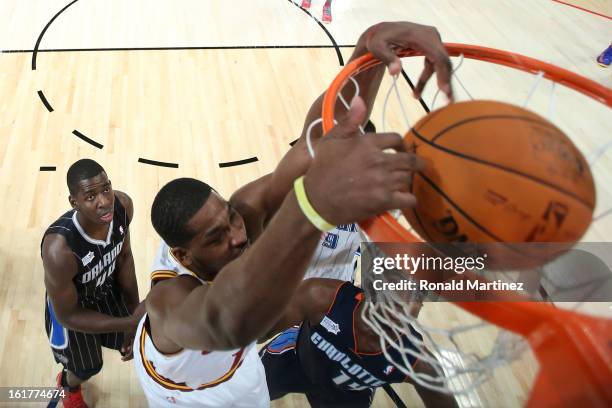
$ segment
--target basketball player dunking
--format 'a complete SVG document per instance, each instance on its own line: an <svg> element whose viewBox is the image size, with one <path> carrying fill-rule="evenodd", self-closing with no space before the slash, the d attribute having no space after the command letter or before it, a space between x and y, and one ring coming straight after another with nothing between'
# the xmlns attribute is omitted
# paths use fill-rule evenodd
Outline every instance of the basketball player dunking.
<svg viewBox="0 0 612 408"><path fill-rule="evenodd" d="M213 407L268 406L269 400L264 369L254 347L254 341L268 333L290 300L310 263L322 232L333 229L332 225L349 225L391 208L403 208L415 205L414 197L405 191L406 180L422 163L413 154L405 152L402 138L396 134L373 134L357 137L358 127L367 120L369 102L375 98L385 67L357 76L365 100L356 97L331 133L318 141L315 158L310 160L303 138L287 153L275 171L241 188L227 202L205 183L192 179L177 179L163 187L154 200L151 217L156 230L170 248L157 255L173 262L180 267L168 272L159 271L154 276L156 282L146 300L147 313L138 326L134 347L137 374L150 406ZM394 51L399 46L417 48L428 57L417 90L417 94L436 70L440 88L450 97L450 62L436 29L410 23L383 23L370 28L360 37L352 58L371 52L383 60L393 75L399 73L401 65ZM310 109L305 128L321 114L321 96ZM396 154L383 153L388 148L395 148Z"/></svg>
<svg viewBox="0 0 612 408"><path fill-rule="evenodd" d="M319 408L328 407L365 408L371 405L376 388L393 383L410 382L408 377L387 360L380 347L380 339L361 318L364 296L363 290L350 283L332 279L306 279L296 291L294 297L271 333L295 325L277 336L259 352L265 368L270 399L278 399L289 393L304 393L312 407ZM434 392L413 382L426 407L457 407L454 396ZM416 372L433 375L435 370L427 363L412 357L410 362ZM391 347L388 351L396 361L402 361L402 357ZM407 347L410 343L407 337L395 340ZM415 314L420 306L415 303ZM414 335L420 336L415 330Z"/></svg>
<svg viewBox="0 0 612 408"><path fill-rule="evenodd" d="M99 372L103 364L101 347L119 350L125 360L131 359L134 331L145 309L139 306L139 297L129 236L129 224L133 215L132 201L126 194L112 189L111 184L103 168L93 160L83 159L74 163L68 170L67 181L70 194L69 201L73 209L65 213L45 231L41 245L46 291L45 324L55 361L65 366L57 377L58 387L64 388L63 406L67 408L86 408L80 389L80 384Z"/></svg>

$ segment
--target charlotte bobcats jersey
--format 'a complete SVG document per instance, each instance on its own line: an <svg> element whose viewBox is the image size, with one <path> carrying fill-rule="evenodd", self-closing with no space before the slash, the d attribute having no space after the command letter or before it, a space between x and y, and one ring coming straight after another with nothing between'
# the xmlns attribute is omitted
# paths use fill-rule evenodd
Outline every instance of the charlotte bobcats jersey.
<svg viewBox="0 0 612 408"><path fill-rule="evenodd" d="M77 220L77 211L71 210L65 213L46 230L43 239L50 234L58 234L63 236L74 255L78 268L77 274L73 279L80 303L94 302L102 299L115 283L115 271L117 267L117 257L121 252L128 230L129 220L126 212L119 199L115 195L113 217L105 240L92 239L84 230Z"/></svg>
<svg viewBox="0 0 612 408"><path fill-rule="evenodd" d="M163 405L192 407L197 406L215 407L240 406L241 401L246 406L269 406L269 398L265 381L265 372L256 351L254 342L246 347L227 351L213 351L184 349L171 354L165 354L156 348L152 340L148 316L145 314L138 327L134 342L134 359L136 363L138 377L151 407ZM199 278L196 274L184 267L174 258L166 244L162 241L153 263L152 281L156 282L182 275L192 276L204 284L212 284Z"/></svg>
<svg viewBox="0 0 612 408"><path fill-rule="evenodd" d="M384 353L361 353L357 350L356 335L354 331L354 315L364 296L362 290L347 282L339 287L332 305L320 323L312 326L308 321L302 322L297 343L297 355L304 373L311 382L323 388L348 391L358 391L381 386L385 384L402 382L406 381L406 376L385 358ZM402 361L400 356L395 349L388 349L391 356L398 361ZM402 344L409 345L408 339L404 336ZM416 362L411 358L410 363Z"/></svg>
<svg viewBox="0 0 612 408"><path fill-rule="evenodd" d="M305 275L305 279L312 278L326 278L335 279L353 282L355 277L356 267L360 254L359 249L361 238L357 224L338 225L334 230L322 234L319 244L311 260Z"/></svg>

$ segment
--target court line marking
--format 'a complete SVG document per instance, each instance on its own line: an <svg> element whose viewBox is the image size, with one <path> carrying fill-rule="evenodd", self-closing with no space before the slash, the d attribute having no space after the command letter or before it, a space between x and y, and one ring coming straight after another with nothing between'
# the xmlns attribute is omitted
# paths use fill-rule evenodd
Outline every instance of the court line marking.
<svg viewBox="0 0 612 408"><path fill-rule="evenodd" d="M74 0L68 4L53 16L45 26L39 35L35 44L32 57L31 69L36 71L36 66L37 54L40 44L44 35L55 19L71 6L79 0Z"/></svg>
<svg viewBox="0 0 612 408"><path fill-rule="evenodd" d="M257 162L259 159L256 156L249 158L235 161L227 162L220 163L218 164L220 168L232 167L235 166L247 164L255 162Z"/></svg>
<svg viewBox="0 0 612 408"><path fill-rule="evenodd" d="M72 133L76 136L82 140L99 149L103 149L103 145L86 136L81 132L75 129Z"/></svg>
<svg viewBox="0 0 612 408"><path fill-rule="evenodd" d="M143 158L139 158L138 161L140 163L152 165L162 167L174 168L178 168L180 164L176 163L165 162L153 160Z"/></svg>
<svg viewBox="0 0 612 408"><path fill-rule="evenodd" d="M583 7L570 3L559 0L551 0L554 2L568 6L588 13L612 20L612 17Z"/></svg>
<svg viewBox="0 0 612 408"><path fill-rule="evenodd" d="M186 50L239 50L243 49L247 50L252 49L256 50L259 49L320 49L335 48L335 45L321 45L314 44L310 45L260 45L230 46L163 46L151 47L117 47L95 48L61 48L39 49L35 50L31 49L8 49L0 51L2 53L31 53L35 51L39 53L56 52L95 52L118 51L163 51ZM354 48L355 44L344 44L336 46L339 48Z"/></svg>
<svg viewBox="0 0 612 408"><path fill-rule="evenodd" d="M49 112L53 112L54 110L53 108L48 101L44 94L42 90L38 90L37 93L40 99L45 107Z"/></svg>

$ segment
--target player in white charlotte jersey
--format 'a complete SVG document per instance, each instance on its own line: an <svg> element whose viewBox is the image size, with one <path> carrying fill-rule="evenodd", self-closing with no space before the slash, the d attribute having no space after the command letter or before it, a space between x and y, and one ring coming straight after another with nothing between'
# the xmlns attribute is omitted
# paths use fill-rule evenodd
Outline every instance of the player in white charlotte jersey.
<svg viewBox="0 0 612 408"><path fill-rule="evenodd" d="M348 111L338 107L336 126L322 139L320 128L310 133L315 146L315 157L311 159L306 148L305 133L285 156L275 171L242 187L227 202L206 183L189 178L176 179L165 185L156 195L151 212L152 225L170 248L172 256L180 266L179 271L165 272L155 278L166 278L153 286L146 300L147 313L140 326L134 348L140 381L151 406L264 406L269 404L268 396L261 389L264 375L252 349L252 343L267 334L288 304L311 262L325 231L324 239L334 239L327 225L348 225L391 209L412 207L416 198L404 189L413 172L423 165L413 153L406 152L401 136L394 134L372 134L358 136L360 126L368 119L368 104L375 96L386 65L395 75L401 70L395 44L404 42L427 55L429 59L420 83L420 89L436 67L439 72L439 83L450 90L450 62L434 28L409 23L390 23L369 28L358 40L352 60L369 52L382 59L385 64L357 76L362 96L354 98ZM306 119L307 126L321 114L322 95L312 106ZM313 270L325 271L324 264L314 259ZM342 262L352 264L351 253L344 255ZM396 150L396 154L384 153L389 148Z"/></svg>

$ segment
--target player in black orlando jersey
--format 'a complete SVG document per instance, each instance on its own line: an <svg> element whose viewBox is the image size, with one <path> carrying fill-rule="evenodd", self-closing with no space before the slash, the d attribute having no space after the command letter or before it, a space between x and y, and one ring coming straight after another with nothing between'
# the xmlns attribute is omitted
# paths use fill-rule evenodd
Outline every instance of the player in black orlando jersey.
<svg viewBox="0 0 612 408"><path fill-rule="evenodd" d="M363 291L349 282L330 279L306 279L297 290L291 303L270 333L301 322L301 326L286 330L269 342L259 353L265 368L268 387L271 400L277 399L289 393L304 393L313 408L330 407L362 408L370 406L377 387L393 383L410 382L409 378L386 359L381 350L378 335L371 330L361 318L361 309L364 298ZM427 407L457 407L454 397L432 391L417 384L413 384ZM423 361L410 357L415 371L434 374L433 368ZM388 351L396 361L401 361L401 356L391 347ZM409 340L405 337L402 344L409 345ZM420 336L416 331L414 335Z"/></svg>
<svg viewBox="0 0 612 408"><path fill-rule="evenodd" d="M132 201L125 193L114 191L104 169L93 160L83 159L74 163L68 170L67 181L70 194L69 199L72 209L61 216L45 231L41 244L46 292L45 307L45 326L55 360L64 366L58 377L58 387L63 387L65 392L63 407L86 407L80 391L80 384L99 372L103 364L101 347L119 350L125 360L130 359L133 335L142 313L139 303L139 296L129 235L129 225L133 215Z"/></svg>

